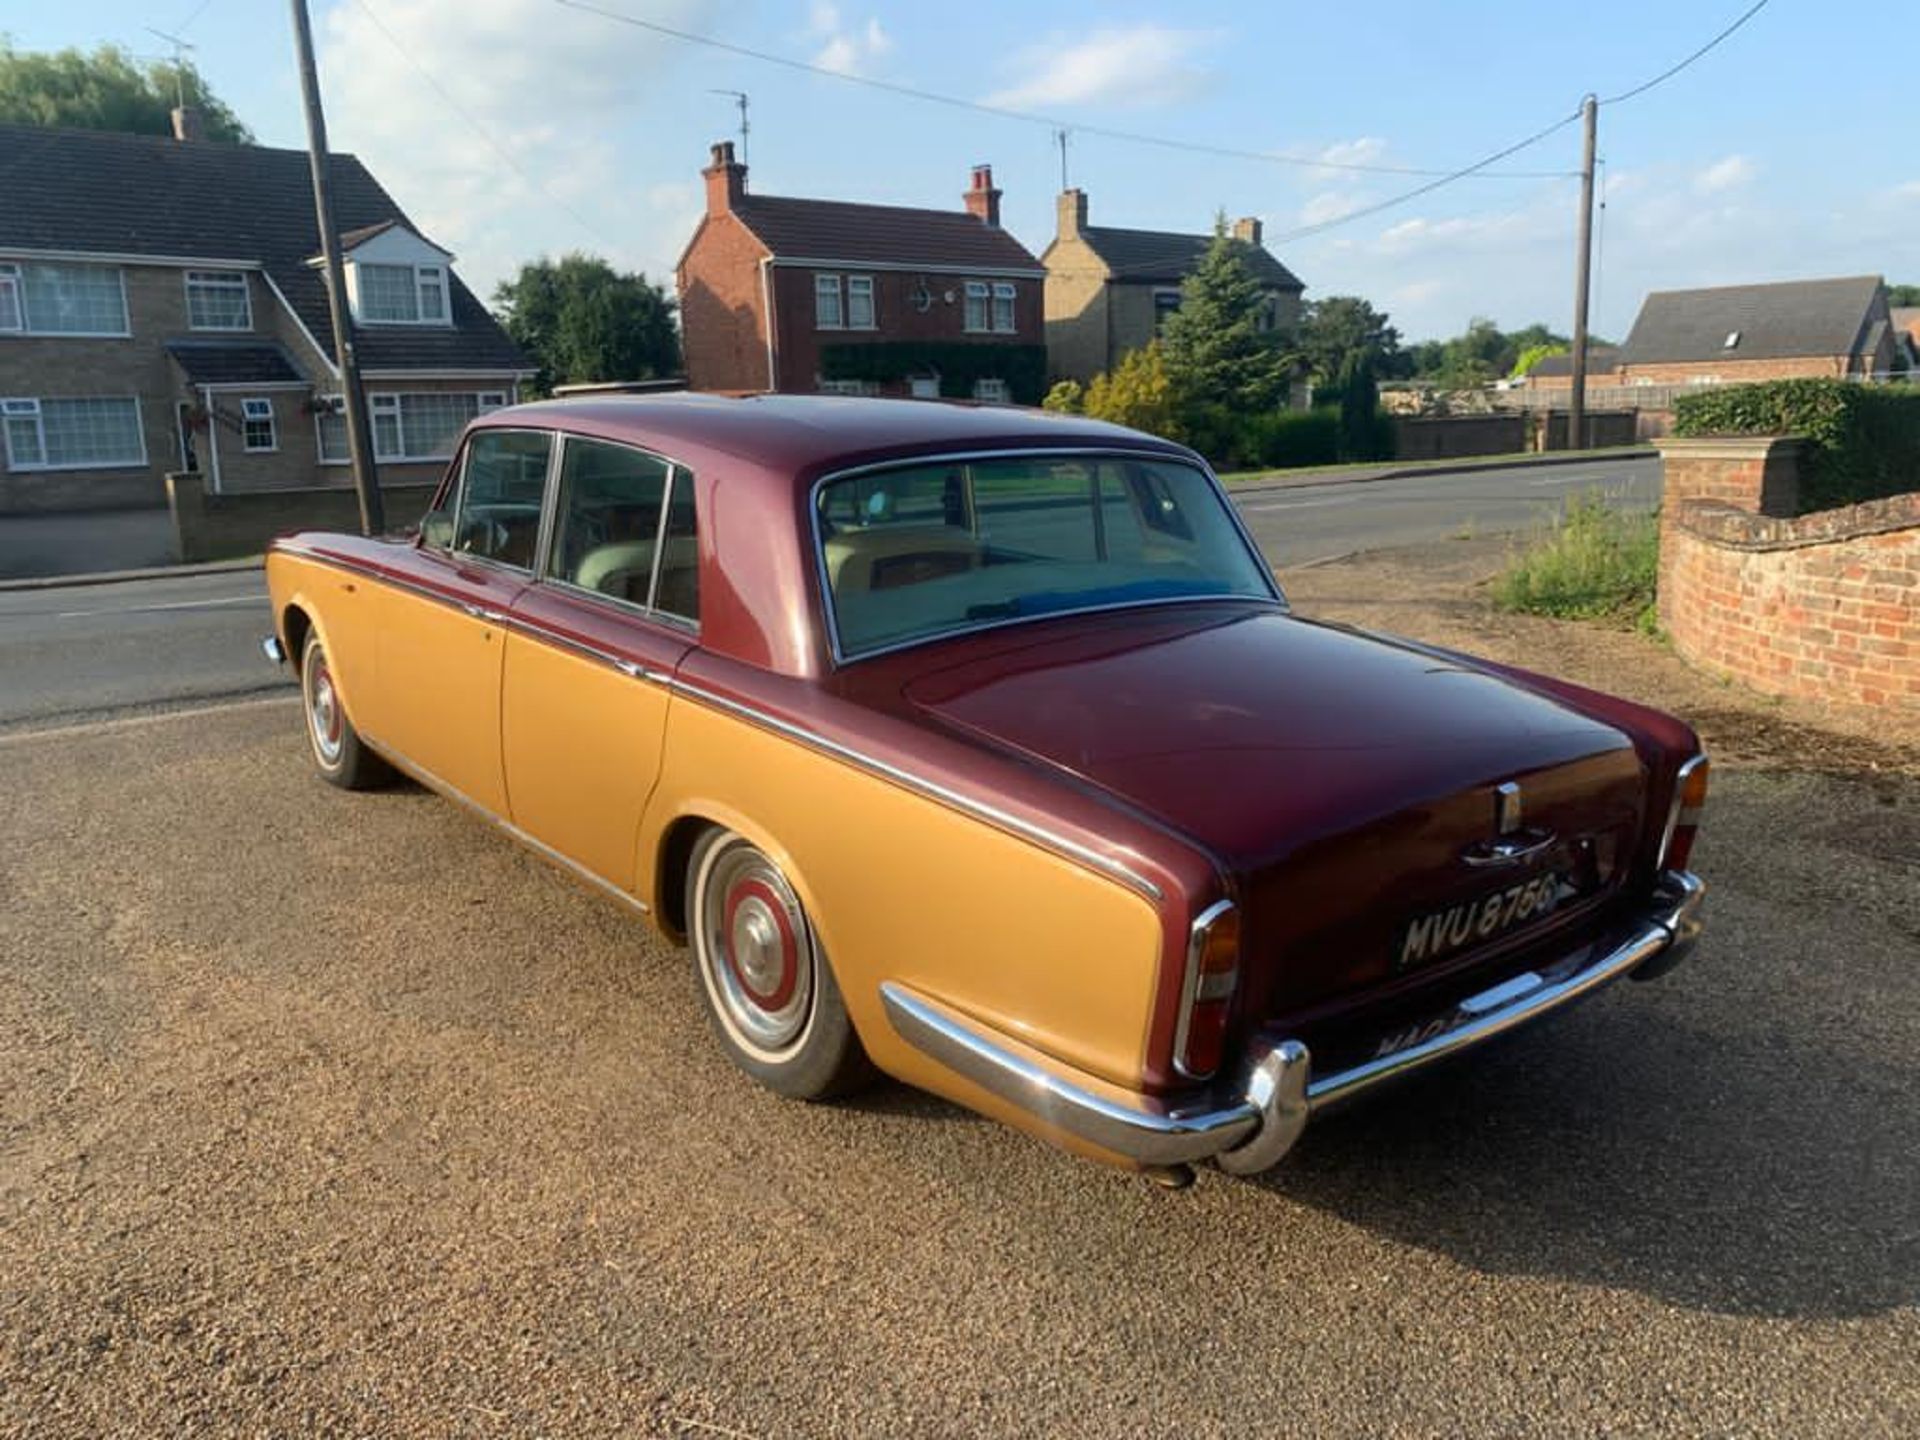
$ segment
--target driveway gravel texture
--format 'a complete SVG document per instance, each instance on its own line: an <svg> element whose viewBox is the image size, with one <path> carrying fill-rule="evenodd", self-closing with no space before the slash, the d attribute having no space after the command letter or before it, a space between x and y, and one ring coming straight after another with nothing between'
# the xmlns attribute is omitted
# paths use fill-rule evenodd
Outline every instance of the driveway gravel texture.
<svg viewBox="0 0 1920 1440"><path fill-rule="evenodd" d="M413 786L349 796L311 778L291 699L0 735L0 1434L30 1436L546 1436L1911 1435L1920 1432L1920 779L1900 746L1825 730L1705 681L1721 710L1779 718L1788 739L1720 770L1696 862L1712 884L1709 933L1692 962L1654 985L1620 985L1558 1020L1315 1125L1283 1168L1251 1183L1208 1171L1182 1194L1079 1161L897 1085L830 1107L785 1103L733 1072L709 1036L686 955L452 806ZM1294 577L1301 606L1363 619L1395 601L1364 561ZM1623 689L1653 682L1567 643L1566 665L1603 664ZM1670 662L1645 640L1617 637L1650 666ZM1475 625L1470 602L1433 633Z"/></svg>

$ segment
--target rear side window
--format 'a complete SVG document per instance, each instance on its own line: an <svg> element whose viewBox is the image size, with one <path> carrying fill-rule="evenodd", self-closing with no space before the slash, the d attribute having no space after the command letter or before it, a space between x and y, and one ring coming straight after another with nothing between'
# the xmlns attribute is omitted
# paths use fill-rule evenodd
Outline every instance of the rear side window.
<svg viewBox="0 0 1920 1440"><path fill-rule="evenodd" d="M532 569L553 436L548 431L482 430L469 438L454 493L446 508L451 517L450 549L523 570ZM426 533L430 543L446 544L447 536L430 528Z"/></svg>
<svg viewBox="0 0 1920 1440"><path fill-rule="evenodd" d="M658 457L626 446L591 439L569 438L563 447L554 534L548 572L553 579L639 605L649 605L663 512L672 466Z"/></svg>

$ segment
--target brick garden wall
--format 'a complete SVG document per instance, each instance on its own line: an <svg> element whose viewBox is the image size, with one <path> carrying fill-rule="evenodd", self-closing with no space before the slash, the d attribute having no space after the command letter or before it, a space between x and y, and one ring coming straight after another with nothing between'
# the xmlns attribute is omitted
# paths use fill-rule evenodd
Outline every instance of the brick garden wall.
<svg viewBox="0 0 1920 1440"><path fill-rule="evenodd" d="M186 563L259 554L276 535L305 529L359 532L358 497L351 487L262 490L248 493L210 494L202 472L168 474L165 482L174 535L175 559ZM416 525L438 488L438 476L426 482L381 483L386 525L392 531Z"/></svg>
<svg viewBox="0 0 1920 1440"><path fill-rule="evenodd" d="M1758 438L1735 440L1662 440L1660 446L1665 466L1659 589L1661 619L1683 659L1767 693L1823 700L1849 706L1920 711L1920 492L1839 509L1794 517L1801 446L1793 440Z"/></svg>

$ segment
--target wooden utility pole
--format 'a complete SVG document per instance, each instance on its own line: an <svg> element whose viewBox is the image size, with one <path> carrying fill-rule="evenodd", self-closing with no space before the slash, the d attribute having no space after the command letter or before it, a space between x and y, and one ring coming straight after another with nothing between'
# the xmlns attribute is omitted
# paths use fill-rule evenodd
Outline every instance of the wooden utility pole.
<svg viewBox="0 0 1920 1440"><path fill-rule="evenodd" d="M1586 396L1589 306L1596 149L1597 99L1590 93L1582 103L1583 153L1576 265L1576 289L1572 344L1568 446L1570 450L1583 448L1586 438Z"/></svg>
<svg viewBox="0 0 1920 1440"><path fill-rule="evenodd" d="M331 205L329 153L319 91L306 0L291 0L291 5L309 147L316 216L327 283L336 362L342 384L352 470L359 503L362 533L371 536L385 532L385 520L364 393L357 363L352 319L346 296L344 267Z"/></svg>

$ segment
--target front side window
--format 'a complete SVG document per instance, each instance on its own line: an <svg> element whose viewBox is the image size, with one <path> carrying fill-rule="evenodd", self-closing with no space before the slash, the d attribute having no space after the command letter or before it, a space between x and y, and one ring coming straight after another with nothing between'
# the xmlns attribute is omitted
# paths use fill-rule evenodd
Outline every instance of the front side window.
<svg viewBox="0 0 1920 1440"><path fill-rule="evenodd" d="M0 400L0 420L4 425L9 468L18 470L140 467L147 463L138 400L132 397L46 399L16 398Z"/></svg>
<svg viewBox="0 0 1920 1440"><path fill-rule="evenodd" d="M989 325L990 287L986 282L969 281L965 283L965 299L963 321L964 329L968 331L988 331Z"/></svg>
<svg viewBox="0 0 1920 1440"><path fill-rule="evenodd" d="M547 573L559 581L642 606L649 605L672 465L658 457L624 445L570 436L563 445L555 525Z"/></svg>
<svg viewBox="0 0 1920 1440"><path fill-rule="evenodd" d="M1265 565L1250 548L1213 483L1201 470L1182 462L1118 454L921 463L824 482L816 493L817 529L839 651L845 658L981 627L1066 612L1177 600L1240 597L1271 599L1277 595Z"/></svg>
<svg viewBox="0 0 1920 1440"><path fill-rule="evenodd" d="M451 517L450 531L430 525L423 527L423 535L450 538L452 550L528 571L532 568L553 435L549 431L481 430L469 438L454 492L442 513Z"/></svg>
<svg viewBox="0 0 1920 1440"><path fill-rule="evenodd" d="M847 326L856 329L875 329L874 282L871 276L849 275L846 280Z"/></svg>
<svg viewBox="0 0 1920 1440"><path fill-rule="evenodd" d="M244 331L252 328L247 278L243 272L190 270L185 273L186 295L189 327L194 330Z"/></svg>
<svg viewBox="0 0 1920 1440"><path fill-rule="evenodd" d="M994 284L992 295L992 327L995 332L1010 333L1016 331L1016 287L1011 283L999 282Z"/></svg>
<svg viewBox="0 0 1920 1440"><path fill-rule="evenodd" d="M815 276L816 327L820 329L843 329L845 324L842 304L841 276L835 274L820 274Z"/></svg>
<svg viewBox="0 0 1920 1440"><path fill-rule="evenodd" d="M128 333L127 311L120 269L114 266L25 262L15 267L19 279L15 307L20 311L20 329L27 333L55 335L123 336ZM5 302L0 300L0 321L4 321Z"/></svg>
<svg viewBox="0 0 1920 1440"><path fill-rule="evenodd" d="M273 403L270 398L248 398L242 400L242 424L244 449L251 454L277 451L277 435Z"/></svg>

